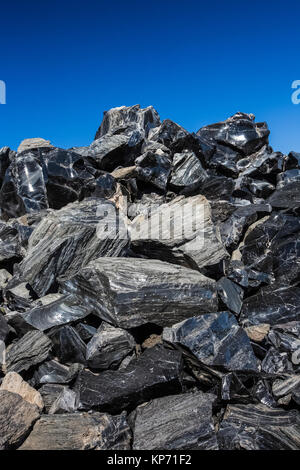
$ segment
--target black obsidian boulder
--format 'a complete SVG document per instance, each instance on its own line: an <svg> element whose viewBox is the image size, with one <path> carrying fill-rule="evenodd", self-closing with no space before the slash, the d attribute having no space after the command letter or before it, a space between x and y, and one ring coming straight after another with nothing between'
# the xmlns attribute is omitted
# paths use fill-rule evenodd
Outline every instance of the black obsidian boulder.
<svg viewBox="0 0 300 470"><path fill-rule="evenodd" d="M122 410L128 409L151 399L166 395L170 393L177 393L181 391L182 361L182 357L180 352L167 349L160 345L145 351L140 357L132 361L128 367L120 371L106 371L96 375L91 372L84 370L80 372L75 384L74 389L79 395L79 408L84 410L95 409L112 413L117 413Z"/></svg>

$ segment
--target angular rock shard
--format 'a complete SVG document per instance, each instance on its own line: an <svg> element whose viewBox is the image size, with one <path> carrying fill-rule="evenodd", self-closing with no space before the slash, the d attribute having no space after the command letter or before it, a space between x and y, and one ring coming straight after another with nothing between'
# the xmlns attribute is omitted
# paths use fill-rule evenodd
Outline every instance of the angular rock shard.
<svg viewBox="0 0 300 470"><path fill-rule="evenodd" d="M112 413L116 413L133 407L148 400L172 393L177 393L181 391L182 358L180 352L169 350L159 345L145 351L141 356L131 362L124 370L118 371L106 371L96 375L88 371L81 371L76 381L74 390L79 394L79 408L84 410L95 409Z"/></svg>
<svg viewBox="0 0 300 470"><path fill-rule="evenodd" d="M87 344L86 355L87 362L90 368L99 369L103 369L116 368L121 362L135 347L135 341L131 334L120 328L115 328L112 326L103 322L97 332Z"/></svg>
<svg viewBox="0 0 300 470"><path fill-rule="evenodd" d="M214 281L193 270L156 260L149 260L138 258L100 258L92 262L71 279L63 283L63 290L75 293L89 303L100 317L104 320L122 328L131 328L148 323L153 323L163 326L172 324L177 321L199 313L216 310L217 306L216 286Z"/></svg>
<svg viewBox="0 0 300 470"><path fill-rule="evenodd" d="M217 366L229 371L247 371L258 372L258 367L257 360L255 356L248 337L244 330L239 326L234 316L227 311L209 314L204 314L197 317L190 318L169 328L165 328L163 332L163 340L176 346L182 347L184 351L188 350L193 355L197 358L199 362L209 366Z"/></svg>

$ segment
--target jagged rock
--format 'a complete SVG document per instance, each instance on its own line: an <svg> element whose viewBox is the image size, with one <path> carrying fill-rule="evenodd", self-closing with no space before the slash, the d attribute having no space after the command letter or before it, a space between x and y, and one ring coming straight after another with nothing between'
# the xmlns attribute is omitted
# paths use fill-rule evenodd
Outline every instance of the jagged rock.
<svg viewBox="0 0 300 470"><path fill-rule="evenodd" d="M88 371L82 371L78 376L75 385L75 390L79 396L79 409L89 410L93 408L104 411L115 413L137 405L153 398L156 398L171 393L177 393L181 391L182 358L180 352L170 350L158 345L147 350L140 356L136 359L132 360L125 370L117 371L106 371L96 375Z"/></svg>
<svg viewBox="0 0 300 470"><path fill-rule="evenodd" d="M265 324L267 323L273 325L280 323L284 323L296 320L300 320L300 288L296 287L283 287L275 288L271 286L265 288L261 288L258 294L251 296L244 300L240 318L241 322L246 326Z"/></svg>
<svg viewBox="0 0 300 470"><path fill-rule="evenodd" d="M43 399L44 404L45 408L45 412L48 413L52 405L60 395L64 388L64 385L58 384L44 384L39 390L40 393Z"/></svg>
<svg viewBox="0 0 300 470"><path fill-rule="evenodd" d="M253 115L238 112L233 116L224 121L201 128L197 133L198 136L218 144L227 145L228 147L232 147L245 155L249 155L259 150L264 145L268 143L269 130L268 129L266 123L255 123Z"/></svg>
<svg viewBox="0 0 300 470"><path fill-rule="evenodd" d="M77 396L75 392L71 390L66 387L64 387L59 395L56 399L52 404L48 412L51 415L56 414L71 413L76 411L77 407Z"/></svg>
<svg viewBox="0 0 300 470"><path fill-rule="evenodd" d="M160 126L160 119L158 114L152 106L143 109L138 105L128 107L124 106L113 108L108 111L105 111L102 122L95 136L95 140L100 138L107 134L119 134L129 127L135 127L144 130L146 136L148 136L150 129Z"/></svg>
<svg viewBox="0 0 300 470"><path fill-rule="evenodd" d="M222 239L224 244L227 248L232 250L236 248L247 228L256 221L258 217L262 217L268 215L271 211L271 206L268 204L252 204L250 205L244 206L237 208L235 212L221 225L220 230Z"/></svg>
<svg viewBox="0 0 300 470"><path fill-rule="evenodd" d="M206 180L207 174L202 165L200 161L197 157L194 152L186 149L181 153L175 153L173 160L173 167L169 184L172 189L186 193L200 188L202 183Z"/></svg>
<svg viewBox="0 0 300 470"><path fill-rule="evenodd" d="M196 317L190 318L169 328L165 328L163 332L163 340L174 345L182 348L183 352L188 351L196 357L199 362L209 366L217 366L229 371L258 371L258 365L248 337L244 330L239 326L234 316L227 311L215 313L206 314Z"/></svg>
<svg viewBox="0 0 300 470"><path fill-rule="evenodd" d="M272 205L273 209L285 209L283 208L292 209L298 209L300 206L300 196L299 198L300 181L291 181L293 182L287 183L282 188L276 189L268 199L268 202Z"/></svg>
<svg viewBox="0 0 300 470"><path fill-rule="evenodd" d="M122 328L131 328L148 323L154 323L158 325L165 326L201 312L215 311L217 307L216 285L214 281L193 270L156 260L149 260L137 258L100 258L92 262L71 279L63 283L63 290L72 292L85 300L96 312L104 320Z"/></svg>
<svg viewBox="0 0 300 470"><path fill-rule="evenodd" d="M263 341L270 329L270 325L268 324L260 324L258 325L250 326L244 329L249 337L252 341L259 342Z"/></svg>
<svg viewBox="0 0 300 470"><path fill-rule="evenodd" d="M54 350L56 355L60 362L65 363L77 363L86 364L86 346L82 339L75 329L71 326L65 326L60 328L52 334L50 335L54 346Z"/></svg>
<svg viewBox="0 0 300 470"><path fill-rule="evenodd" d="M141 215L134 219L130 227L132 246L135 252L151 257L190 267L210 271L204 274L209 275L218 269L219 264L229 257L220 239L220 235L212 223L210 205L204 196L196 196L185 198L181 196L170 203L161 205L156 209L154 208L149 216Z"/></svg>
<svg viewBox="0 0 300 470"><path fill-rule="evenodd" d="M90 414L86 413L79 413L75 414L44 415L35 425L30 435L19 450L130 450L130 445L131 433L124 414L117 416L111 416L107 414L97 413Z"/></svg>
<svg viewBox="0 0 300 470"><path fill-rule="evenodd" d="M217 290L220 297L225 306L230 310L236 314L240 313L242 307L244 291L241 287L225 277L222 277L217 283Z"/></svg>
<svg viewBox="0 0 300 470"><path fill-rule="evenodd" d="M50 360L45 362L38 367L35 372L33 377L34 383L38 386L42 384L67 384L73 380L79 372L78 365L74 364L68 367L54 360Z"/></svg>
<svg viewBox="0 0 300 470"><path fill-rule="evenodd" d="M148 403L139 406L132 414L132 420L134 420L133 445L134 450L193 450L197 449L202 450L214 450L218 449L217 441L212 419L212 405L216 398L213 394L198 392L164 397L153 400Z"/></svg>
<svg viewBox="0 0 300 470"><path fill-rule="evenodd" d="M53 147L50 143L50 141L42 138L30 138L28 139L24 139L20 144L17 150L17 153L20 153L26 150L32 149L35 148Z"/></svg>
<svg viewBox="0 0 300 470"><path fill-rule="evenodd" d="M39 417L40 413L38 407L27 402L20 395L4 390L0 390L0 450L17 448L22 443L29 433L32 426Z"/></svg>
<svg viewBox="0 0 300 470"><path fill-rule="evenodd" d="M32 366L43 362L47 357L52 347L52 343L48 337L39 331L29 331L19 340L8 347L6 353L6 360L4 368L5 368L6 372L20 372L28 370Z"/></svg>
<svg viewBox="0 0 300 470"><path fill-rule="evenodd" d="M115 328L112 326L103 322L97 332L92 338L87 345L86 353L86 357L89 367L96 369L103 369L116 368L121 362L135 347L135 342L133 337L127 332L119 328Z"/></svg>
<svg viewBox="0 0 300 470"><path fill-rule="evenodd" d="M237 163L237 167L240 173L239 172L240 177L248 177L261 179L262 177L269 178L276 177L277 174L283 171L285 164L285 156L280 152L273 152L271 147L265 146L258 151L241 160Z"/></svg>
<svg viewBox="0 0 300 470"><path fill-rule="evenodd" d="M271 409L263 405L228 405L218 433L218 440L220 449L233 450L298 450L300 443L300 421L299 412L295 410L287 411L279 409Z"/></svg>
<svg viewBox="0 0 300 470"><path fill-rule="evenodd" d="M28 324L41 331L44 331L56 326L67 324L84 318L92 312L88 305L82 303L81 299L74 295L70 294L71 295L62 295L54 301L41 306L34 307L33 309L28 310L22 315L24 319Z"/></svg>
<svg viewBox="0 0 300 470"><path fill-rule="evenodd" d="M244 237L243 245L240 249L242 254L242 260L245 264L258 271L270 274L274 273L276 278L281 278L283 286L286 286L296 279L300 270L300 244L298 240L300 228L300 220L296 217L290 215L274 213L270 216L265 217L250 226Z"/></svg>
<svg viewBox="0 0 300 470"><path fill-rule="evenodd" d="M30 284L33 290L40 296L45 295L59 276L69 276L85 265L92 259L102 256L120 256L128 243L125 226L116 227L116 209L112 203L99 199L88 198L80 203L71 204L58 211L54 211L47 215L35 229L30 239L27 255L19 266L19 277ZM105 231L105 227L109 227L109 231ZM121 225L123 220L119 219Z"/></svg>
<svg viewBox="0 0 300 470"><path fill-rule="evenodd" d="M150 183L155 186L159 189L165 191L171 170L171 161L169 155L159 150L155 152L149 151L139 157L135 160L137 179L138 179L147 183Z"/></svg>
<svg viewBox="0 0 300 470"><path fill-rule="evenodd" d="M4 378L1 383L0 390L4 390L15 393L21 396L27 402L37 406L38 408L43 409L44 405L43 400L39 392L32 387L26 382L22 378L20 375L15 372L9 372Z"/></svg>
<svg viewBox="0 0 300 470"><path fill-rule="evenodd" d="M148 136L149 140L153 141L158 142L168 147L173 143L181 139L186 137L189 133L183 128L174 122L168 119L165 119L160 126L156 126L155 128L151 129Z"/></svg>
<svg viewBox="0 0 300 470"><path fill-rule="evenodd" d="M288 359L287 353L282 353L278 352L275 348L271 347L268 351L265 357L262 362L261 366L263 371L269 374L280 374L280 373L292 371L292 366Z"/></svg>

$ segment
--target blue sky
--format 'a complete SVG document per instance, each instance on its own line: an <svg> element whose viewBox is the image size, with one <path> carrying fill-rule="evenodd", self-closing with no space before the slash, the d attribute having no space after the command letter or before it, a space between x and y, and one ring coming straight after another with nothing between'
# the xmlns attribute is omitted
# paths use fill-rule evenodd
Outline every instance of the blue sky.
<svg viewBox="0 0 300 470"><path fill-rule="evenodd" d="M152 104L163 119L170 118L191 131L197 131L201 126L225 119L237 111L254 113L258 121L267 121L271 131L271 146L286 153L291 150L300 151L300 105L293 105L291 99L293 80L300 80L300 2L285 0L243 1L227 0L194 1L190 0L109 1L45 0L12 1L1 3L0 80L5 80L7 88L7 105L0 105L0 146L8 145L15 150L22 139L32 137L42 137L50 140L55 146L67 147L90 144L102 118L102 112L114 106L140 104L144 107Z"/></svg>

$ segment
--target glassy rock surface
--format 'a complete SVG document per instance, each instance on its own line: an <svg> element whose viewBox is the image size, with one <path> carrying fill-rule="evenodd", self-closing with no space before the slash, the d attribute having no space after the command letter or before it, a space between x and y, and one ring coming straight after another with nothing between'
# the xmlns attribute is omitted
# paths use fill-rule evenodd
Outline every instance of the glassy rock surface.
<svg viewBox="0 0 300 470"><path fill-rule="evenodd" d="M219 366L231 371L239 371L243 370L256 371L258 370L257 362L248 337L244 330L239 326L234 316L228 312L220 312L212 314L206 314L188 319L169 328L164 328L163 337L164 341L179 346L193 354L200 362L210 366Z"/></svg>
<svg viewBox="0 0 300 470"><path fill-rule="evenodd" d="M204 276L196 271L179 266L157 260L147 260L139 258L100 258L92 262L71 279L63 283L64 291L72 292L86 300L102 319L122 328L132 328L148 323L154 323L158 325L165 326L201 312L214 311L217 307L216 282Z"/></svg>
<svg viewBox="0 0 300 470"><path fill-rule="evenodd" d="M269 146L269 130L266 123L255 121L254 115L239 112L224 121L202 127L196 134L168 119L162 121L154 107L119 106L105 112L94 140L81 147L62 149L41 138L25 139L16 152L5 146L0 150L0 449L70 450L74 449L188 451L195 449L300 449L299 427L300 391L300 153L292 151L286 155Z"/></svg>
<svg viewBox="0 0 300 470"><path fill-rule="evenodd" d="M170 350L159 345L145 351L141 356L131 362L124 370L118 371L106 371L97 375L85 370L79 373L74 390L79 394L79 408L84 410L95 409L112 413L116 413L125 409L132 408L145 401L172 393L177 393L181 391L182 362L182 357L180 352Z"/></svg>

